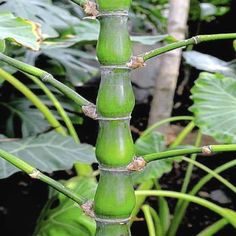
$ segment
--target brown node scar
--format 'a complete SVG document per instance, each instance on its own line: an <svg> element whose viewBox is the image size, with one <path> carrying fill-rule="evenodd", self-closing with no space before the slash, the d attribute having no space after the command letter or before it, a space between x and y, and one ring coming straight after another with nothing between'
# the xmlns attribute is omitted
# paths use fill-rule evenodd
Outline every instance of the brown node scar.
<svg viewBox="0 0 236 236"><path fill-rule="evenodd" d="M208 155L212 154L212 151L210 146L203 146L202 148L202 152L204 155Z"/></svg>
<svg viewBox="0 0 236 236"><path fill-rule="evenodd" d="M85 203L81 205L81 207L83 211L86 215L91 217L94 218L95 216L93 209L93 201L86 201Z"/></svg>
<svg viewBox="0 0 236 236"><path fill-rule="evenodd" d="M93 119L96 119L97 117L96 107L95 105L91 103L91 104L86 105L82 106L82 110L85 115Z"/></svg>
<svg viewBox="0 0 236 236"><path fill-rule="evenodd" d="M128 170L131 171L139 171L143 170L146 165L146 161L141 157L136 157L127 167Z"/></svg>
<svg viewBox="0 0 236 236"><path fill-rule="evenodd" d="M91 1L87 1L84 6L85 7L83 7L86 14L90 16L96 17L98 15L98 11L97 8L96 3Z"/></svg>
<svg viewBox="0 0 236 236"><path fill-rule="evenodd" d="M127 64L127 66L130 68L135 69L140 68L145 66L146 64L143 58L143 57L138 56L135 56L131 57L130 63L129 61Z"/></svg>

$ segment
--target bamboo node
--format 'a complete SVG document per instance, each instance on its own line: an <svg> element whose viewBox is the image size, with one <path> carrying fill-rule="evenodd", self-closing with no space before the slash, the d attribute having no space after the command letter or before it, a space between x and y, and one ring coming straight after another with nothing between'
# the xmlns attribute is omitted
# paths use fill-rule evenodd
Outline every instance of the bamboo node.
<svg viewBox="0 0 236 236"><path fill-rule="evenodd" d="M115 219L117 218L112 219L110 218L102 218L95 216L95 221L102 223L109 224L127 224L130 220L131 218L130 217L128 218L118 219L120 218Z"/></svg>
<svg viewBox="0 0 236 236"><path fill-rule="evenodd" d="M83 211L86 215L91 217L94 218L95 216L93 209L93 201L87 200L89 201L86 201L83 205L82 203L81 207Z"/></svg>
<svg viewBox="0 0 236 236"><path fill-rule="evenodd" d="M83 8L85 13L88 15L94 17L92 18L96 18L96 16L97 16L99 12L98 12L96 3L91 1L87 1L84 6Z"/></svg>
<svg viewBox="0 0 236 236"><path fill-rule="evenodd" d="M212 151L211 146L203 146L202 148L202 152L204 155L208 155L212 154Z"/></svg>
<svg viewBox="0 0 236 236"><path fill-rule="evenodd" d="M199 36L196 36L192 37L193 40L195 44L196 44L200 43L200 39Z"/></svg>
<svg viewBox="0 0 236 236"><path fill-rule="evenodd" d="M95 105L91 103L91 104L86 105L82 106L82 110L85 115L93 119L97 119L97 114L96 107Z"/></svg>
<svg viewBox="0 0 236 236"><path fill-rule="evenodd" d="M147 163L146 162L143 157L135 157L133 161L127 166L127 169L130 171L140 171L144 169Z"/></svg>
<svg viewBox="0 0 236 236"><path fill-rule="evenodd" d="M32 171L33 172L29 174L30 177L34 179L39 179L41 174L41 172L39 170L35 169Z"/></svg>
<svg viewBox="0 0 236 236"><path fill-rule="evenodd" d="M143 57L138 56L135 56L131 57L130 63L129 61L127 64L127 66L130 68L135 69L140 68L145 66L146 64Z"/></svg>
<svg viewBox="0 0 236 236"><path fill-rule="evenodd" d="M43 74L43 76L41 78L42 81L45 82L46 82L52 78L52 75L48 73L47 73Z"/></svg>

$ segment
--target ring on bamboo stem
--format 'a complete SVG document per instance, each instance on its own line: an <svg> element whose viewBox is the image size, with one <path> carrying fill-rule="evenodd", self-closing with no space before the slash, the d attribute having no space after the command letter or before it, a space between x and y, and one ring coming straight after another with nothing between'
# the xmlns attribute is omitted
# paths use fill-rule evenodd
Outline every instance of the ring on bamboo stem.
<svg viewBox="0 0 236 236"><path fill-rule="evenodd" d="M110 224L125 224L129 223L129 222L131 219L131 217L127 218L120 219L100 218L95 216L94 220L101 223Z"/></svg>
<svg viewBox="0 0 236 236"><path fill-rule="evenodd" d="M96 120L109 121L126 120L130 120L131 118L131 116L121 117L102 117L100 116L96 118Z"/></svg>
<svg viewBox="0 0 236 236"><path fill-rule="evenodd" d="M123 17L128 17L128 11L124 11L126 10L122 11L117 11L103 12L99 12L99 15L98 13L97 18L102 17L108 17L112 16Z"/></svg>
<svg viewBox="0 0 236 236"><path fill-rule="evenodd" d="M193 40L195 44L201 43L200 42L200 38L197 36L192 37Z"/></svg>
<svg viewBox="0 0 236 236"><path fill-rule="evenodd" d="M99 166L99 170L103 171L112 172L130 172L130 170L128 170L126 166L124 167L111 167L105 166L100 164Z"/></svg>
<svg viewBox="0 0 236 236"><path fill-rule="evenodd" d="M131 70L131 68L129 66L125 65L105 65L107 66L101 65L100 68L102 70L107 70L118 69L122 69Z"/></svg>

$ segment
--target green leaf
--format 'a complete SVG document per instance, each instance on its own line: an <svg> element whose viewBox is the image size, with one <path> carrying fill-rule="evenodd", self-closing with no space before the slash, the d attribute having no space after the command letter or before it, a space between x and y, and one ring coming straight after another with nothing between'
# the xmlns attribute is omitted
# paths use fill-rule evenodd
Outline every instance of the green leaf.
<svg viewBox="0 0 236 236"><path fill-rule="evenodd" d="M21 128L22 136L25 137L32 136L38 134L47 130L50 126L46 120L44 118L43 114L36 109L37 108L32 108L32 103L26 99L14 99L14 101L10 101L9 103L1 103L1 105L5 106L10 111L10 115L8 118L6 126L6 132L9 137L13 137L15 136L15 132L14 128L15 120L16 117L20 118L21 122Z"/></svg>
<svg viewBox="0 0 236 236"><path fill-rule="evenodd" d="M196 81L194 86L191 91L192 95L191 97L194 103L190 110L194 113L195 117L195 124L200 128L203 133L211 136L220 142L225 143L236 143L236 108L235 110L236 102L236 83L235 79L218 74L212 74L204 72L200 74L199 78Z"/></svg>
<svg viewBox="0 0 236 236"><path fill-rule="evenodd" d="M164 41L166 39L168 39L168 35L150 35L148 36L131 36L131 40L135 42L136 42L146 45L153 45L157 43L157 42Z"/></svg>
<svg viewBox="0 0 236 236"><path fill-rule="evenodd" d="M40 31L39 25L36 24L28 20L27 20L17 17L10 13L0 13L0 40L9 39L19 44L34 50L39 50L41 36Z"/></svg>
<svg viewBox="0 0 236 236"><path fill-rule="evenodd" d="M235 66L236 62L234 60L230 62L226 62L210 55L201 53L196 51L188 51L183 53L183 56L187 63L196 68L199 70L204 70L204 71L221 73L227 76L236 77L236 70Z"/></svg>
<svg viewBox="0 0 236 236"><path fill-rule="evenodd" d="M163 174L169 172L172 168L173 161L172 159L166 160L159 160L149 163L143 171L133 173L132 178L134 183L142 183L143 181L147 181L147 180L160 178ZM165 148L164 136L160 133L154 131L148 135L142 136L136 141L135 146L136 152L136 156L140 156L151 153L159 152L164 150Z"/></svg>
<svg viewBox="0 0 236 236"><path fill-rule="evenodd" d="M42 26L42 30L43 38L54 37L59 37L59 32L65 29L69 29L75 24L77 24L81 21L77 17L73 16L68 10L66 10L67 6L65 4L65 8L59 7L53 4L53 1L49 0L11 0L5 1L0 5L0 11L8 11L12 12L17 16L27 19L31 20L38 23Z"/></svg>
<svg viewBox="0 0 236 236"><path fill-rule="evenodd" d="M72 138L68 136L66 137L59 134L53 131L48 133L37 136L22 139L18 141L8 142L4 142L0 143L0 148L20 157L23 160L29 163L33 166L45 172L50 172L58 170L70 169L75 162L91 163L96 161L95 158L94 149L92 146L85 144L78 144L74 142ZM0 158L0 178L5 178L20 170Z"/></svg>
<svg viewBox="0 0 236 236"><path fill-rule="evenodd" d="M53 196L49 201L42 213L38 221L38 226L34 235L37 236L94 236L96 228L95 221L90 218L83 213L80 207L77 206L74 202L63 195L59 193ZM93 178L83 177L75 177L64 183L67 187L73 190L77 193L83 196L88 199L93 199L96 189L97 184ZM55 204L58 204L58 206L54 207Z"/></svg>

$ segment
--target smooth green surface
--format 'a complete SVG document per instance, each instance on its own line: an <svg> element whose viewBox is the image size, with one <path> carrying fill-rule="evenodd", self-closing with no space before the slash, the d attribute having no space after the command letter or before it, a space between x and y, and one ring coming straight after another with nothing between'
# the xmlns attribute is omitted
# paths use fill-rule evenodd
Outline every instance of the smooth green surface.
<svg viewBox="0 0 236 236"><path fill-rule="evenodd" d="M100 127L96 147L96 155L99 162L104 165L111 166L125 166L130 163L134 156L134 147L133 142L129 128L129 120L120 121L100 121L99 125Z"/></svg>
<svg viewBox="0 0 236 236"><path fill-rule="evenodd" d="M97 190L95 197L94 209L97 216L101 218L125 218L129 217L134 207L135 203L135 198L133 186L129 173L125 172L114 173L107 171L102 171L101 174Z"/></svg>
<svg viewBox="0 0 236 236"><path fill-rule="evenodd" d="M113 0L109 1L105 0L98 0L95 2L97 2L99 6L99 10L102 11L111 11L124 10L128 10L131 4L132 0Z"/></svg>
<svg viewBox="0 0 236 236"><path fill-rule="evenodd" d="M169 51L186 46L191 45L197 44L203 42L219 40L228 39L235 39L236 37L236 33L230 33L226 34L220 34L204 35L200 35L193 37L189 39L184 40L172 43L160 48L155 49L140 55L142 58L143 56L144 61L148 60L154 57Z"/></svg>
<svg viewBox="0 0 236 236"><path fill-rule="evenodd" d="M106 224L97 222L97 225L96 236L131 236L130 230L129 229L129 225L125 224Z"/></svg>
<svg viewBox="0 0 236 236"><path fill-rule="evenodd" d="M97 44L97 55L99 62L103 65L118 65L127 63L130 59L132 52L131 42L128 31L127 26L127 17L121 17L112 16L108 17L101 17L100 22L101 28L100 26L100 31L99 38Z"/></svg>
<svg viewBox="0 0 236 236"><path fill-rule="evenodd" d="M114 70L108 69L103 69L101 73L101 81L98 95L97 100L97 110L99 115L107 117L118 117L129 116L134 106L135 100L131 84L130 77L130 71L126 69L118 69Z"/></svg>

